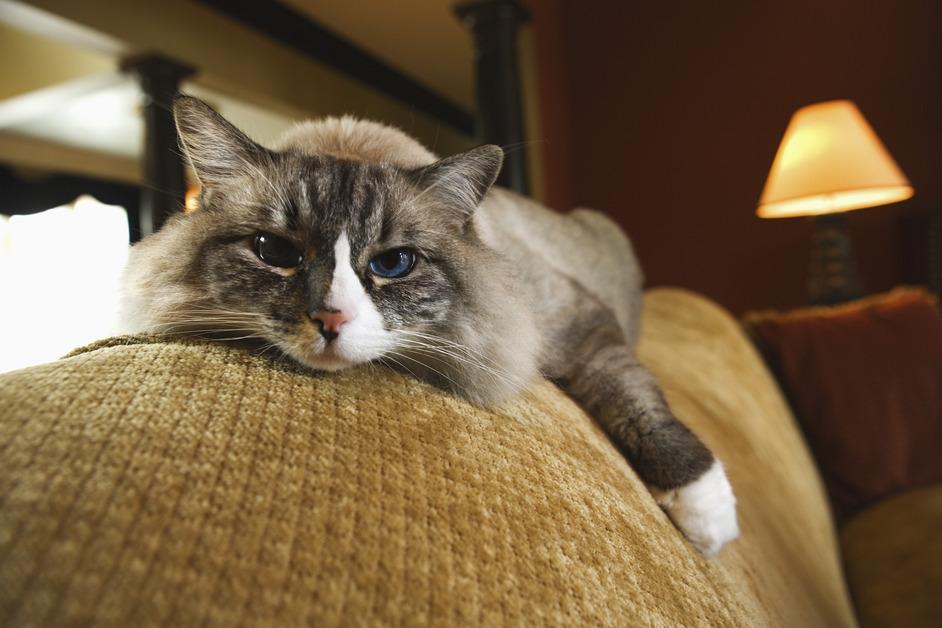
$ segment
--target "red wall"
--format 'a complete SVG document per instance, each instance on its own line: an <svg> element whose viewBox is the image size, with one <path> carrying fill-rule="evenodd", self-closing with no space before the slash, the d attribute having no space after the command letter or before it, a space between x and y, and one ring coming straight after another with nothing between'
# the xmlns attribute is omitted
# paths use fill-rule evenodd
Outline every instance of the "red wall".
<svg viewBox="0 0 942 628"><path fill-rule="evenodd" d="M547 178L547 196L554 207L590 206L608 211L626 228L635 243L651 285L682 285L707 294L737 313L754 308L804 305L811 229L808 219L759 220L753 211L779 141L792 112L806 103L844 97L856 102L917 189L915 199L897 205L860 211L848 215L863 278L872 293L900 282L899 218L918 209L942 206L942 3L937 0L791 0L787 2L642 2L531 0L537 49Z"/></svg>

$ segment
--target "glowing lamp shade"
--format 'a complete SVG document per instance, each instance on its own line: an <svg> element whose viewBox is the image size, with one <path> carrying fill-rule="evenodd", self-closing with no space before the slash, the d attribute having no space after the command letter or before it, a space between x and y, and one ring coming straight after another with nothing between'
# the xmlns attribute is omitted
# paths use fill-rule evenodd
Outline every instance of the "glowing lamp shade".
<svg viewBox="0 0 942 628"><path fill-rule="evenodd" d="M902 201L913 196L913 188L854 103L846 99L813 104L800 109L793 115L777 152L757 209L757 214L765 219L829 214Z"/></svg>

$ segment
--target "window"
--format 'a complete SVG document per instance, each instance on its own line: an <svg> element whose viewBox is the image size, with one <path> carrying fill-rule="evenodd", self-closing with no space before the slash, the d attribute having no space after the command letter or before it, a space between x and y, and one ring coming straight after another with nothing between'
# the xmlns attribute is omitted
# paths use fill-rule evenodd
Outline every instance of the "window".
<svg viewBox="0 0 942 628"><path fill-rule="evenodd" d="M105 205L88 196L82 196L71 205L58 207L32 215L0 216L0 373L57 359L74 348L112 334L116 328L120 277L126 262L129 244L127 213L122 207Z"/></svg>

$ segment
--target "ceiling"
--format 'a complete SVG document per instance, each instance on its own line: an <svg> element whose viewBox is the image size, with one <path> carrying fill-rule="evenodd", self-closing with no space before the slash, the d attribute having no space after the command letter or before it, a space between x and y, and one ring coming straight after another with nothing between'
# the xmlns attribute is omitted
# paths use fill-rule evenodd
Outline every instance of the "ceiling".
<svg viewBox="0 0 942 628"><path fill-rule="evenodd" d="M153 46L147 43L121 40L129 31L109 28L106 21L93 23L102 29L93 28L88 21L71 19L67 10L60 13L58 2L25 3L13 0L0 0L0 156L0 160L24 166L43 167L51 158L31 163L23 149L27 140L43 145L45 152L57 145L109 157L127 162L119 178L128 179L127 172L139 172L143 140L142 95L135 81L117 71L118 60L136 45ZM470 34L452 14L452 0L371 0L364 2L338 2L334 0L282 0L287 4L403 73L466 109L472 109L472 52ZM184 83L183 90L208 101L238 126L263 143L279 135L303 113L269 109L202 83ZM63 165L82 173L95 160ZM102 0L95 3L97 18L112 5ZM217 35L217 48L211 54L221 54L225 35ZM200 7L186 6L195 16Z"/></svg>
<svg viewBox="0 0 942 628"><path fill-rule="evenodd" d="M333 0L281 0L286 4L301 12L407 75L469 110L473 110L473 54L470 34L454 15L452 7L459 3L455 0L375 0L348 2Z"/></svg>
<svg viewBox="0 0 942 628"><path fill-rule="evenodd" d="M110 84L70 98L68 102L44 111L35 109L35 114L17 123L5 125L5 129L15 133L128 158L135 159L142 154L144 129L141 112L145 99L134 79L118 75ZM197 85L184 84L183 91L205 100L224 116L256 140L264 144L276 138L296 121L292 119L234 99Z"/></svg>

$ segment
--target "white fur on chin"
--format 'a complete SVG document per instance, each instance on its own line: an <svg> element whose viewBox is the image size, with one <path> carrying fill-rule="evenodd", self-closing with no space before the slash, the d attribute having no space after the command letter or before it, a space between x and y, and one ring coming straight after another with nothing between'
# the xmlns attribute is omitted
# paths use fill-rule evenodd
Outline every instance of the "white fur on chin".
<svg viewBox="0 0 942 628"><path fill-rule="evenodd" d="M717 459L712 466L698 479L680 488L664 492L654 491L655 497L671 519L697 549L707 556L712 556L718 553L725 544L739 536L739 531L736 514L736 499L721 463Z"/></svg>

